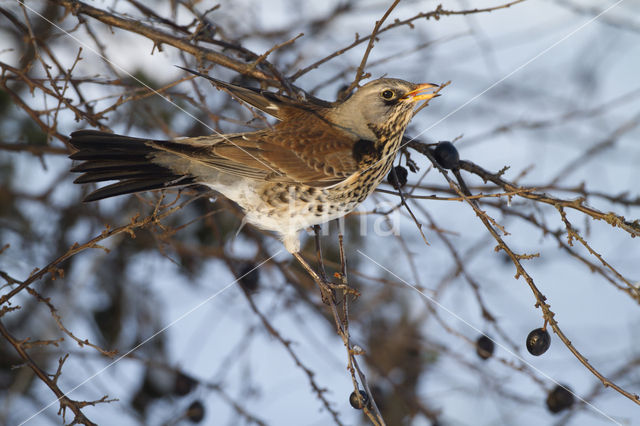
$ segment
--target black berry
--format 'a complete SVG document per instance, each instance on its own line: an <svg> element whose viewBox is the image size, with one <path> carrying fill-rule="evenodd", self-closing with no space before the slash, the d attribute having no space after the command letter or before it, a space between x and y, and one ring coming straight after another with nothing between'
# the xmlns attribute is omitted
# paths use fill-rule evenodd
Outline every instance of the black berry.
<svg viewBox="0 0 640 426"><path fill-rule="evenodd" d="M527 337L526 342L526 346L529 353L535 356L539 356L546 352L549 348L551 343L551 338L549 334L545 329L541 328L532 330Z"/></svg>
<svg viewBox="0 0 640 426"><path fill-rule="evenodd" d="M196 400L188 407L186 414L187 419L194 423L198 423L202 421L204 417L205 412L203 404L200 401Z"/></svg>
<svg viewBox="0 0 640 426"><path fill-rule="evenodd" d="M387 181L393 188L398 189L403 187L407 182L408 173L407 169L402 166L395 166L389 173L387 177ZM395 170L395 175L394 173Z"/></svg>
<svg viewBox="0 0 640 426"><path fill-rule="evenodd" d="M377 151L374 142L369 140L361 139L354 144L352 151L353 159L358 163L367 160L372 160L375 155Z"/></svg>
<svg viewBox="0 0 640 426"><path fill-rule="evenodd" d="M453 169L459 167L459 154L457 150L451 142L445 141L438 143L434 151L434 156L439 165L443 168L448 169Z"/></svg>
<svg viewBox="0 0 640 426"><path fill-rule="evenodd" d="M570 408L574 402L574 395L568 387L564 385L557 385L548 395L546 401L547 407L551 413L555 414Z"/></svg>
<svg viewBox="0 0 640 426"><path fill-rule="evenodd" d="M349 98L352 94L353 93L353 89L349 91L346 91L349 89L349 85L344 84L346 85L341 86L338 91L337 94L337 98L345 100Z"/></svg>
<svg viewBox="0 0 640 426"><path fill-rule="evenodd" d="M495 347L494 343L488 336L482 335L477 339L476 344L476 350L477 354L480 358L484 360L489 359L492 355L494 351Z"/></svg>
<svg viewBox="0 0 640 426"><path fill-rule="evenodd" d="M189 393L197 386L198 382L189 376L181 372L179 372L175 377L174 387L173 391L175 395L182 396L186 395Z"/></svg>
<svg viewBox="0 0 640 426"><path fill-rule="evenodd" d="M249 292L253 292L257 290L259 282L259 274L258 270L254 264L250 263L244 263L239 270L238 275L239 279L239 283L244 290Z"/></svg>
<svg viewBox="0 0 640 426"><path fill-rule="evenodd" d="M361 397L361 400L359 400L357 395L355 391L351 393L349 397L349 401L351 406L356 409L361 409L365 407L368 402L368 395L363 390L359 390L359 393Z"/></svg>

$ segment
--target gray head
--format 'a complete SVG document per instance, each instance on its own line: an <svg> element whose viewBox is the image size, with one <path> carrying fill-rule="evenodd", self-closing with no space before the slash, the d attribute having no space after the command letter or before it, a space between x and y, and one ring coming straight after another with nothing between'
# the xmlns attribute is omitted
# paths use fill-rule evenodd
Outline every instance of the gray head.
<svg viewBox="0 0 640 426"><path fill-rule="evenodd" d="M381 129L387 124L392 122L404 129L408 124L412 116L413 107L417 101L430 99L434 97L433 89L438 86L431 84L415 84L400 79L386 78L381 78L368 83L357 90L354 94L333 110L330 117L331 121L354 134L359 139L376 140L376 135L372 129Z"/></svg>

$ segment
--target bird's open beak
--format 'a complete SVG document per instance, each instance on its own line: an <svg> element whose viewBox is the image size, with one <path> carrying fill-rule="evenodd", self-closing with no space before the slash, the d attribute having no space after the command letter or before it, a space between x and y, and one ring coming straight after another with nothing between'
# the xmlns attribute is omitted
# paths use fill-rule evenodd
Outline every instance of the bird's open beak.
<svg viewBox="0 0 640 426"><path fill-rule="evenodd" d="M438 94L433 92L433 90L440 87L436 84L424 83L418 85L415 89L405 94L401 99L406 99L411 102L415 102L423 100L428 100L433 98L439 96Z"/></svg>

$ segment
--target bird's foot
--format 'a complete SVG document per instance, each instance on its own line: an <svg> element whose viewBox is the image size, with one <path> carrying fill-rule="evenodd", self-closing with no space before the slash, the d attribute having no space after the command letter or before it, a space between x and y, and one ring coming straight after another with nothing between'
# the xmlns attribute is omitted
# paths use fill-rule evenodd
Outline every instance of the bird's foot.
<svg viewBox="0 0 640 426"><path fill-rule="evenodd" d="M339 284L329 281L322 281L318 283L320 289L323 303L329 305L338 303L338 299L336 296L337 292L341 292L343 297L349 294L354 296L354 298L360 297L360 293L355 289L345 284Z"/></svg>
<svg viewBox="0 0 640 426"><path fill-rule="evenodd" d="M325 305L329 305L336 304L337 302L336 292L333 288L334 284L326 281L318 281L317 284L319 285L322 301Z"/></svg>
<svg viewBox="0 0 640 426"><path fill-rule="evenodd" d="M336 284L331 282L332 289L336 290L340 290L345 295L349 294L356 298L360 296L360 293L354 288L346 284L346 280L344 276L338 272L334 272L334 278L338 280L342 284Z"/></svg>
<svg viewBox="0 0 640 426"><path fill-rule="evenodd" d="M317 284L320 290L323 303L329 305L337 303L336 291L340 291L344 294L350 294L359 295L359 293L354 289L345 284L337 284L331 281L323 274L318 274L298 252L292 254Z"/></svg>

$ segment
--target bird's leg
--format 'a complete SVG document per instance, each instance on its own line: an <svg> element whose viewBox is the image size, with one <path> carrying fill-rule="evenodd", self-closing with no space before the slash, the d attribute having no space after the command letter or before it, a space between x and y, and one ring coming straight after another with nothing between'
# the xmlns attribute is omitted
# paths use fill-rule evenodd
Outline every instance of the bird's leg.
<svg viewBox="0 0 640 426"><path fill-rule="evenodd" d="M301 255L300 252L291 253L298 261L301 265L318 285L320 289L322 299L324 304L330 305L336 303L335 292L333 287L336 285L327 281L326 276L324 278L319 275L308 263Z"/></svg>
<svg viewBox="0 0 640 426"><path fill-rule="evenodd" d="M341 272L340 273L343 284L345 284L347 280L346 255L345 257L344 246L344 238L342 233L339 233L338 237L339 243L339 248L341 268Z"/></svg>
<svg viewBox="0 0 640 426"><path fill-rule="evenodd" d="M318 264L318 269L320 273L321 278L326 282L328 282L324 266L321 248L320 231L321 230L320 225L314 225L313 227L315 235L315 239L316 253Z"/></svg>

